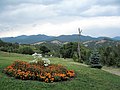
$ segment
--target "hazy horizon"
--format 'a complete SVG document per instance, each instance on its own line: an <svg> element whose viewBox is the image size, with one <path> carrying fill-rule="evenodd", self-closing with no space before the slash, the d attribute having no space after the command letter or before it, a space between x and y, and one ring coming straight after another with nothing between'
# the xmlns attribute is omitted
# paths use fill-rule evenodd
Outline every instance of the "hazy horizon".
<svg viewBox="0 0 120 90"><path fill-rule="evenodd" d="M89 36L94 38L105 37L111 38L120 37L120 36L109 37L107 36L96 36L98 37L94 36L86 35L81 35L84 36ZM1 38L9 38L13 37L26 36L33 36L31 35L19 35L17 36L4 37L0 37ZM63 36L61 35L56 36L52 35L40 34L39 34L32 34L35 35L43 35L56 37ZM65 35L79 35L77 34L62 34Z"/></svg>
<svg viewBox="0 0 120 90"><path fill-rule="evenodd" d="M101 36L109 37L113 37L120 36L120 1L118 0L69 0L21 0L0 0L0 38L3 37L14 37L22 35L31 35L44 34L50 36L70 35L74 34L78 34L78 29L79 27L83 30L82 35L96 37L103 37Z"/></svg>

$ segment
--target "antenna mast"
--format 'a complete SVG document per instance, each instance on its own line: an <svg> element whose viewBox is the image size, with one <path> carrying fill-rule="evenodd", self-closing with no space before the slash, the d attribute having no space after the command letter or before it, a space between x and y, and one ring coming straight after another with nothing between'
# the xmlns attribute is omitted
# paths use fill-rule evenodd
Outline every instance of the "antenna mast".
<svg viewBox="0 0 120 90"><path fill-rule="evenodd" d="M78 36L79 36L78 45L78 49L79 61L82 62L81 58L81 54L80 50L81 52L80 47L80 38L82 31L82 29L81 31L79 27L78 30L79 33Z"/></svg>

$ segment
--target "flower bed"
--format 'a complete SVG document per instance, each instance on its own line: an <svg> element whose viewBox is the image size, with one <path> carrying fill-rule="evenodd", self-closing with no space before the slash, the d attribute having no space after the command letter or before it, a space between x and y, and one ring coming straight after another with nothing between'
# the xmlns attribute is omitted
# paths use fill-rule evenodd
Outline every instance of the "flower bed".
<svg viewBox="0 0 120 90"><path fill-rule="evenodd" d="M72 70L67 70L66 67L65 67L61 65L54 64L50 64L50 65L46 67L44 66L44 62L40 61L39 61L36 63L29 63L22 61L15 61L14 63L3 70L3 72L10 76L14 77L18 79L27 80L37 80L47 82L51 82L64 81L74 77L75 75L74 71Z"/></svg>

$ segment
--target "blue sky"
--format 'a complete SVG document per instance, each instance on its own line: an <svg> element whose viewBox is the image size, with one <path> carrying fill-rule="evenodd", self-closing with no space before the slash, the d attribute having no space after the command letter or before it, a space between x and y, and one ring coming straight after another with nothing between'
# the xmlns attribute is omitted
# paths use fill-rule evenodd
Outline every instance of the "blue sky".
<svg viewBox="0 0 120 90"><path fill-rule="evenodd" d="M23 35L33 35L42 34L54 36L73 34L77 34L78 32L77 28L79 27L83 30L82 34L91 36L95 37L104 36L111 37L120 36L120 0L0 0L0 37L7 37Z"/></svg>

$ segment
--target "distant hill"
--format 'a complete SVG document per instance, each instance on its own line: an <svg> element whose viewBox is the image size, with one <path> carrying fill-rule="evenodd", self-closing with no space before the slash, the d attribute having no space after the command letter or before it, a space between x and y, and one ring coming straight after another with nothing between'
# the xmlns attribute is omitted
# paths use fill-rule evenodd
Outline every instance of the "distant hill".
<svg viewBox="0 0 120 90"><path fill-rule="evenodd" d="M102 47L105 46L103 47L108 46L115 46L119 44L120 46L120 41L113 40L113 39L104 38L100 40L92 40L83 42L83 45L87 47L92 48Z"/></svg>
<svg viewBox="0 0 120 90"><path fill-rule="evenodd" d="M28 36L24 35L16 37L12 37L2 38L0 39L6 42L17 43L15 42L22 44L30 44L42 41L45 41L54 37L50 36L44 35L38 34L40 35L32 35Z"/></svg>
<svg viewBox="0 0 120 90"><path fill-rule="evenodd" d="M3 40L5 42L17 43L24 44L31 44L38 43L41 42L39 43L46 41L53 41L57 40L61 42L74 42L78 41L79 38L77 34L69 35L62 35L57 37L53 36L42 35L40 34L38 35L31 35L29 36L23 35L15 37L11 37L1 38L1 40ZM101 40L105 38L112 39L108 37L100 37L96 38L89 36L83 36L83 34L80 38L82 42L93 40ZM114 40L120 40L120 37L114 37L116 38L112 38Z"/></svg>
<svg viewBox="0 0 120 90"><path fill-rule="evenodd" d="M120 36L117 36L112 39L116 40L120 40Z"/></svg>
<svg viewBox="0 0 120 90"><path fill-rule="evenodd" d="M74 42L79 40L79 38L77 34L72 34L74 35L62 35L55 38L56 40L68 42ZM83 41L94 40L95 38L88 36L83 36L83 34L80 38L82 42Z"/></svg>

